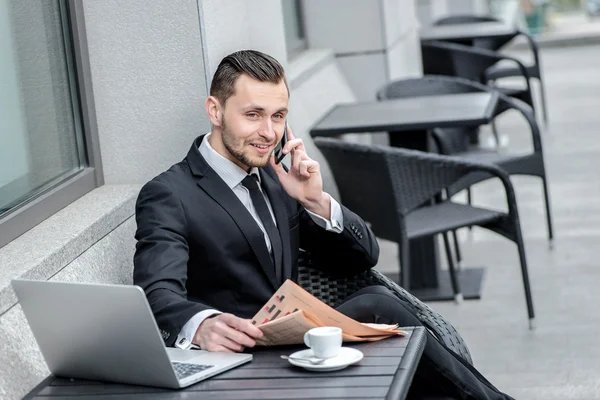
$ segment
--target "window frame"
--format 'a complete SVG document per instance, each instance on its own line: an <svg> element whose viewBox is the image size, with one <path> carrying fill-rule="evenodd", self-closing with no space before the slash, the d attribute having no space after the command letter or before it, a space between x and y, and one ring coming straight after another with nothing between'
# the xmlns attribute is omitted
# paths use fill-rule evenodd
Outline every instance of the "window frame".
<svg viewBox="0 0 600 400"><path fill-rule="evenodd" d="M64 25L63 32L65 39L66 59L73 97L78 99L78 102L73 102L73 106L76 129L83 130L77 140L79 151L83 150L87 156L87 162L81 170L58 184L42 192L25 202L17 206L0 219L0 249L7 244L79 198L96 188L104 184L94 100L84 15L82 2L78 0L58 0L61 14L65 17L68 23Z"/></svg>
<svg viewBox="0 0 600 400"><path fill-rule="evenodd" d="M292 38L285 36L285 40L287 49L287 55L288 61L291 60L300 54L308 48L308 43L306 37L306 32L304 24L304 18L302 1L298 0L291 0L295 2L296 6L297 15L296 15L299 31L299 36Z"/></svg>

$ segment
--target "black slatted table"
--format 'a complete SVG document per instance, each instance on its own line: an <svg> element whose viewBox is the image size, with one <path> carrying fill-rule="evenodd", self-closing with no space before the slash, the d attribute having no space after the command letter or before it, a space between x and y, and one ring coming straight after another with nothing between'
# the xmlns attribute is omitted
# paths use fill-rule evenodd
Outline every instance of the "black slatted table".
<svg viewBox="0 0 600 400"><path fill-rule="evenodd" d="M460 41L513 36L517 33L517 29L515 25L498 22L479 22L477 23L470 23L435 26L431 26L421 29L419 33L421 41Z"/></svg>
<svg viewBox="0 0 600 400"><path fill-rule="evenodd" d="M365 356L360 362L339 371L329 372L312 372L293 366L278 356L298 350L302 346L290 346L274 348L258 348L253 351L254 358L251 362L181 390L175 390L138 386L77 380L49 377L37 386L25 399L51 400L57 398L101 400L106 399L216 399L223 400L234 399L238 400L263 399L404 399L406 395L422 353L426 339L424 327L415 328L405 328L410 335L403 337L398 337L371 343L346 344L362 351Z"/></svg>

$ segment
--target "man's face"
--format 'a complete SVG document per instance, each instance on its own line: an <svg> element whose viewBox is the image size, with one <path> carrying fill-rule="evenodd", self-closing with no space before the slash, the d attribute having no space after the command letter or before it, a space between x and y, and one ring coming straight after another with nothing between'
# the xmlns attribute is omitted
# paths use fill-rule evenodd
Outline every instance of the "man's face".
<svg viewBox="0 0 600 400"><path fill-rule="evenodd" d="M288 104L288 91L283 81L277 84L257 81L243 74L237 80L235 86L235 94L228 99L225 106L222 110L222 116L220 120L220 134L222 149L226 150L226 154L221 153L241 167L248 170L253 167L263 167L267 165L275 146L281 139L283 133ZM212 144L218 152L219 143Z"/></svg>

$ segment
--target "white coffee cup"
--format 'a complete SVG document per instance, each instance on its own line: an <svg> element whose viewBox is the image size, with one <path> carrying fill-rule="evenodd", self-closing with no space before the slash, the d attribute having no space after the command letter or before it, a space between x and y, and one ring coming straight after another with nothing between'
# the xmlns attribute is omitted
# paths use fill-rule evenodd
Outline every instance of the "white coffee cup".
<svg viewBox="0 0 600 400"><path fill-rule="evenodd" d="M312 349L314 356L318 358L331 358L337 356L342 345L342 330L338 327L320 327L311 329L304 334L304 341L307 346Z"/></svg>

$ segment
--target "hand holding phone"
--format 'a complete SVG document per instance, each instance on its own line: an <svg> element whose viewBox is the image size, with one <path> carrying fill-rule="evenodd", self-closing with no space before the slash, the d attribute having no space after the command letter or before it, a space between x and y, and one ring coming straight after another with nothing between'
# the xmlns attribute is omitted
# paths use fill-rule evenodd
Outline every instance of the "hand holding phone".
<svg viewBox="0 0 600 400"><path fill-rule="evenodd" d="M281 140L277 145L274 150L275 162L275 164L278 164L282 161L285 156L283 152L283 148L287 142L288 141L287 128L287 121L286 119L283 135Z"/></svg>

